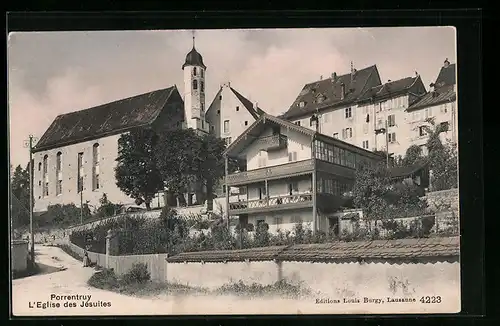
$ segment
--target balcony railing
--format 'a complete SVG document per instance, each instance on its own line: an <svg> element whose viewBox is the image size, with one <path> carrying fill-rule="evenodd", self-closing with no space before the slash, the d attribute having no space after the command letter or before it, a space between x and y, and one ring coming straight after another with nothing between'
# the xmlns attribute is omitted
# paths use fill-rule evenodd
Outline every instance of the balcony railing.
<svg viewBox="0 0 500 326"><path fill-rule="evenodd" d="M259 138L255 141L258 147L262 150L267 151L283 149L287 147L287 136L280 134L275 134L277 135L273 135Z"/></svg>
<svg viewBox="0 0 500 326"><path fill-rule="evenodd" d="M299 194L295 195L287 196L282 196L246 201L242 201L238 202L230 203L230 211L232 214L257 212L262 211L275 210L288 209L310 207L312 206L312 194Z"/></svg>
<svg viewBox="0 0 500 326"><path fill-rule="evenodd" d="M284 177L291 177L312 172L314 168L313 160L304 160L275 166L248 171L235 173L228 176L227 183L230 186L243 185L263 181L266 179L278 179Z"/></svg>

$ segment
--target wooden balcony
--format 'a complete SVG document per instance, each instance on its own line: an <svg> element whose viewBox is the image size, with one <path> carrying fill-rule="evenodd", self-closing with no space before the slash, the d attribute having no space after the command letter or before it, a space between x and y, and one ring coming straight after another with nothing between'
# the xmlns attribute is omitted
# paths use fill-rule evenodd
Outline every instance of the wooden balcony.
<svg viewBox="0 0 500 326"><path fill-rule="evenodd" d="M266 151L270 151L283 149L287 147L287 136L280 134L276 134L274 135L258 138L255 142L260 149Z"/></svg>
<svg viewBox="0 0 500 326"><path fill-rule="evenodd" d="M233 215L253 213L274 211L312 207L313 205L312 194L296 194L298 195L284 196L280 196L276 197L230 203L229 208L230 214Z"/></svg>
<svg viewBox="0 0 500 326"><path fill-rule="evenodd" d="M237 186L259 182L266 180L278 179L288 177L290 177L307 174L312 172L314 168L314 164L313 160L304 160L275 166L242 172L235 173L228 176L227 183L230 186Z"/></svg>

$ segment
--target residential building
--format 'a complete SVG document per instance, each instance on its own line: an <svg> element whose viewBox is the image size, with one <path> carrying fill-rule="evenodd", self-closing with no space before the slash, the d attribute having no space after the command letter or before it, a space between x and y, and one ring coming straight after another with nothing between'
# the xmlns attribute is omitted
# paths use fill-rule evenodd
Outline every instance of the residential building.
<svg viewBox="0 0 500 326"><path fill-rule="evenodd" d="M183 100L175 85L166 89L162 89L80 111L59 115L48 128L34 148L34 211L45 211L49 205L74 203L79 206L83 202L98 208L100 199L105 192L109 200L115 203L133 204L134 200L122 192L116 185L114 170L118 153L118 140L121 135L137 127L145 127L160 130L180 127L185 119Z"/></svg>
<svg viewBox="0 0 500 326"><path fill-rule="evenodd" d="M360 146L366 149L387 152L392 157L405 155L407 149L410 145L410 136L407 131L407 126L411 121L406 111L408 107L420 99L427 92L420 76L416 73L415 77L408 77L394 81L389 81L386 83L373 87L360 96L357 101L357 110L362 119L358 119L356 145Z"/></svg>
<svg viewBox="0 0 500 326"><path fill-rule="evenodd" d="M377 67L374 65L363 69L357 70L352 67L350 73L342 75L332 74L331 78L319 80L305 85L296 99L282 118L300 126L314 130L331 137L338 138L350 144L361 144L365 140L364 135L363 128L366 118L358 109L357 101L359 97L366 93L374 87L381 85L381 81Z"/></svg>
<svg viewBox="0 0 500 326"><path fill-rule="evenodd" d="M441 124L446 131L440 135L442 142L449 141L458 143L458 114L456 98L456 64L452 64L446 59L435 82L431 85L432 89L417 101L409 106L406 111L408 116L409 122L407 126L409 137L410 145L416 145L422 147L424 154L427 152L426 145L428 138L425 126L432 127L426 120L433 117L435 125Z"/></svg>
<svg viewBox="0 0 500 326"><path fill-rule="evenodd" d="M222 85L213 100L206 113L206 119L210 126L210 132L220 138L224 138L228 145L235 140L265 112L257 106L257 103L253 103L239 92L233 88L229 82Z"/></svg>
<svg viewBox="0 0 500 326"><path fill-rule="evenodd" d="M338 218L332 215L345 204L347 199L344 195L350 191L354 183L356 167L361 164L370 164L385 159L380 155L316 131L263 113L260 118L239 136L226 150L225 159L233 158L243 161L246 165L243 171L226 175L226 186L243 188L245 196L240 196L239 201L230 202L228 192L226 196L229 216L238 216L241 224L250 228L264 222L268 224L271 231L291 229L296 223L311 223L312 229L327 231L331 229L338 230Z"/></svg>

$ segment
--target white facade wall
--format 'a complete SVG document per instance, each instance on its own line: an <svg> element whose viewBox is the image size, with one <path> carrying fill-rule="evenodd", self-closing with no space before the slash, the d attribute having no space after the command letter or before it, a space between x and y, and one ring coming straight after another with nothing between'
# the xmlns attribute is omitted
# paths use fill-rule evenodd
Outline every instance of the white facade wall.
<svg viewBox="0 0 500 326"><path fill-rule="evenodd" d="M254 117L244 106L231 90L229 84L223 84L220 94L216 94L221 98L215 100L218 104L213 107L207 116L207 120L210 124L211 132L218 137L227 139L228 144L233 142L251 125L257 120ZM224 130L224 120L229 122L225 124L228 128Z"/></svg>
<svg viewBox="0 0 500 326"><path fill-rule="evenodd" d="M105 192L110 201L114 203L129 204L133 204L134 200L123 193L116 185L114 169L117 163L116 161L118 150L118 140L121 135L119 134L39 152L33 154L35 170L34 171L34 195L35 199L34 208L35 211L45 211L49 205L74 203L75 205L80 206L80 194L77 190L78 176L78 153L83 152L83 173L84 185L83 190L83 202L95 207L99 207L99 200ZM99 144L100 157L99 166L99 189L92 190L93 147L95 143ZM61 152L62 193L56 196L56 186L58 178L56 174L56 157L58 152ZM48 196L44 196L43 191L43 158L47 154Z"/></svg>
<svg viewBox="0 0 500 326"><path fill-rule="evenodd" d="M253 143L248 146L246 150L247 170L252 170L289 163L289 153L297 153L293 155L294 161L308 160L312 158L310 137L294 130L288 130L285 128L281 128L281 134L288 136L288 144L286 149L271 152L261 151L256 143ZM270 128L260 135L263 137L272 135L272 129Z"/></svg>
<svg viewBox="0 0 500 326"><path fill-rule="evenodd" d="M430 126L425 120L433 117L436 125L437 125L443 122L448 122L449 128L447 132L442 133L440 138L443 143L449 141L458 142L458 122L456 106L456 101L435 106L431 106L426 108L422 108L408 113L410 122L407 126L407 132L409 136L409 144L412 145L422 146L425 154L425 145L428 139L428 135L421 135L419 129L420 126Z"/></svg>

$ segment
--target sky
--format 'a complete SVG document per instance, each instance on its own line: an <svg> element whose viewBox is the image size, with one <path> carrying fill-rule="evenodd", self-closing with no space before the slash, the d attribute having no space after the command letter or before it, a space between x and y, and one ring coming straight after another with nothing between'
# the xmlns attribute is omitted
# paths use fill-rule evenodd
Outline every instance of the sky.
<svg viewBox="0 0 500 326"><path fill-rule="evenodd" d="M392 27L386 28L269 29L251 30L195 30L196 48L202 55L206 66L206 106L209 106L221 84L228 82L237 90L270 114L281 114L289 108L305 84L324 78L329 78L333 72L341 75L349 72L351 61L357 70L376 64L383 82L420 74L426 87L435 80L446 57L452 64L456 62L456 35L453 27ZM14 167L20 164L25 167L29 160L29 150L23 146L30 134L40 138L57 115L80 110L147 92L176 85L182 93L183 87L182 65L186 55L192 48L192 31L103 31L81 32L34 32L12 33L8 35L8 84L10 131L10 160Z"/></svg>

